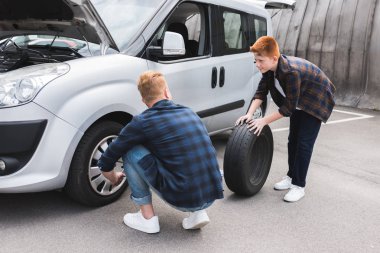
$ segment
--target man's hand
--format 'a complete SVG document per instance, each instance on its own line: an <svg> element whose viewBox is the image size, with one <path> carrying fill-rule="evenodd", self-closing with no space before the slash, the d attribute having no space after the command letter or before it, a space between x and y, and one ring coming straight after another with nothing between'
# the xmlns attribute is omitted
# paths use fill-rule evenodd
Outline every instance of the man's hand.
<svg viewBox="0 0 380 253"><path fill-rule="evenodd" d="M261 132L264 126L268 124L265 118L260 118L258 119L251 119L248 123L247 129L248 127L249 131L251 131L255 130L254 134L260 135Z"/></svg>
<svg viewBox="0 0 380 253"><path fill-rule="evenodd" d="M125 176L124 172L116 172L113 170L114 171L106 172L102 172L103 176L108 179L111 183L113 187L115 187L119 185L123 180L123 179Z"/></svg>
<svg viewBox="0 0 380 253"><path fill-rule="evenodd" d="M252 115L248 114L247 114L243 116L242 116L236 121L235 126L243 124L244 122L248 122L252 119Z"/></svg>

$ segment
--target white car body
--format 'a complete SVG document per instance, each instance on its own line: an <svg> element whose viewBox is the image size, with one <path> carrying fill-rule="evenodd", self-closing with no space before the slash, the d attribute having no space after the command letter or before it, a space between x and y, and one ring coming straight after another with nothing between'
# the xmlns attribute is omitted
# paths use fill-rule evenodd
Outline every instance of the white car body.
<svg viewBox="0 0 380 253"><path fill-rule="evenodd" d="M7 153L7 144L0 139L0 193L15 193L44 191L65 188L73 157L82 138L91 127L102 119L114 120L126 124L131 117L144 111L146 107L142 102L136 86L136 81L140 74L147 70L158 70L165 75L172 93L174 102L190 107L200 115L210 134L214 134L232 128L236 119L246 113L261 77L253 62L252 54L247 51L234 54L212 56L214 46L210 45L210 53L196 57L162 61L149 58L145 53L157 31L179 5L184 2L176 0L162 0L160 5L153 11L151 15L133 35L127 46L122 47L112 38L114 34L106 29L92 5L85 0L60 0L64 3L86 11L72 25L78 23L83 17L90 27L82 28L89 42L100 45L100 55L69 60L56 65L65 65L62 73L42 85L29 100L20 102L10 98L0 106L0 131L10 125L15 126L19 123L28 126L28 122L40 122L42 134L32 142L29 157L20 168L15 169L13 173L6 173L8 167L6 162L18 150ZM211 10L209 5L218 6L246 15L252 14L261 18L267 23L267 35L272 35L270 16L261 3L247 0L230 0L226 1L208 0L197 0L190 3L206 6L206 10ZM34 27L27 26L19 31L6 25L3 17L0 22L0 39L3 43L5 38L28 33L34 35L39 28L41 34L53 35L56 33L43 30L49 20L45 20ZM2 98L1 87L11 87L5 81L18 74L21 81L24 67L0 74L0 99ZM4 135L9 143L14 141L23 142L7 134L16 134L10 130ZM216 70L216 87L211 87L213 69ZM210 39L214 23L210 19L208 32ZM33 65L34 69L56 63L47 63L43 65ZM224 85L221 85L222 67L224 68ZM71 30L61 35L70 38ZM97 31L98 37L89 33ZM80 39L76 34L71 38ZM109 194L117 193L117 189ZM208 12L206 18L213 12ZM3 95L9 94L3 91Z"/></svg>

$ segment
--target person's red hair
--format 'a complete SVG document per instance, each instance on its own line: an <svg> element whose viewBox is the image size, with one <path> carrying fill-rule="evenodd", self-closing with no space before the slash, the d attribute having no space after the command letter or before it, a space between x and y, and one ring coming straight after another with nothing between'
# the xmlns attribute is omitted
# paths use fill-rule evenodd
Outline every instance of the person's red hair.
<svg viewBox="0 0 380 253"><path fill-rule="evenodd" d="M280 57L280 53L278 44L276 40L273 37L269 36L262 36L250 47L250 51L254 53L256 53L263 56L270 57L276 56L278 58Z"/></svg>

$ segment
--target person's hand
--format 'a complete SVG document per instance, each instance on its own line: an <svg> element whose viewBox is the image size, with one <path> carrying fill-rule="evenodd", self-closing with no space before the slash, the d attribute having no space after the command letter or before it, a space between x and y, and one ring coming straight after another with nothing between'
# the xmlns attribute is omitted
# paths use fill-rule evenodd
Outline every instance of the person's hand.
<svg viewBox="0 0 380 253"><path fill-rule="evenodd" d="M248 123L247 129L248 127L249 131L251 131L255 130L254 134L260 135L261 132L264 126L267 125L265 118L259 118L257 119L251 119Z"/></svg>
<svg viewBox="0 0 380 253"><path fill-rule="evenodd" d="M245 114L247 115L242 116L236 121L235 126L243 124L244 122L248 122L252 119L252 115L251 115Z"/></svg>
<svg viewBox="0 0 380 253"><path fill-rule="evenodd" d="M111 183L113 187L115 187L119 185L123 180L123 179L125 176L124 172L119 172L111 171L109 172L102 172L103 176L108 179Z"/></svg>

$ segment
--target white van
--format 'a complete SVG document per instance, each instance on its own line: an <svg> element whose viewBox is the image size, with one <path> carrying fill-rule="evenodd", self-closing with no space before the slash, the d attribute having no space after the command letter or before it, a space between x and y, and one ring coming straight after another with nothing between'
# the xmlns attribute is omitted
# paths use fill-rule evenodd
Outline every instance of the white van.
<svg viewBox="0 0 380 253"><path fill-rule="evenodd" d="M270 1L236 0L194 0L190 1L170 0L33 0L1 0L0 5L0 193L18 193L63 189L75 200L90 205L104 205L117 199L128 185L127 181L114 188L102 175L96 165L101 154L133 116L146 109L140 98L136 85L137 78L145 70L157 70L165 74L175 102L191 107L202 119L211 135L232 128L235 120L246 113L261 76L255 66L248 47L260 36L272 34L270 15L263 7L294 8L294 1L288 0ZM265 105L257 113L257 118L265 112ZM122 170L121 161L117 169Z"/></svg>

